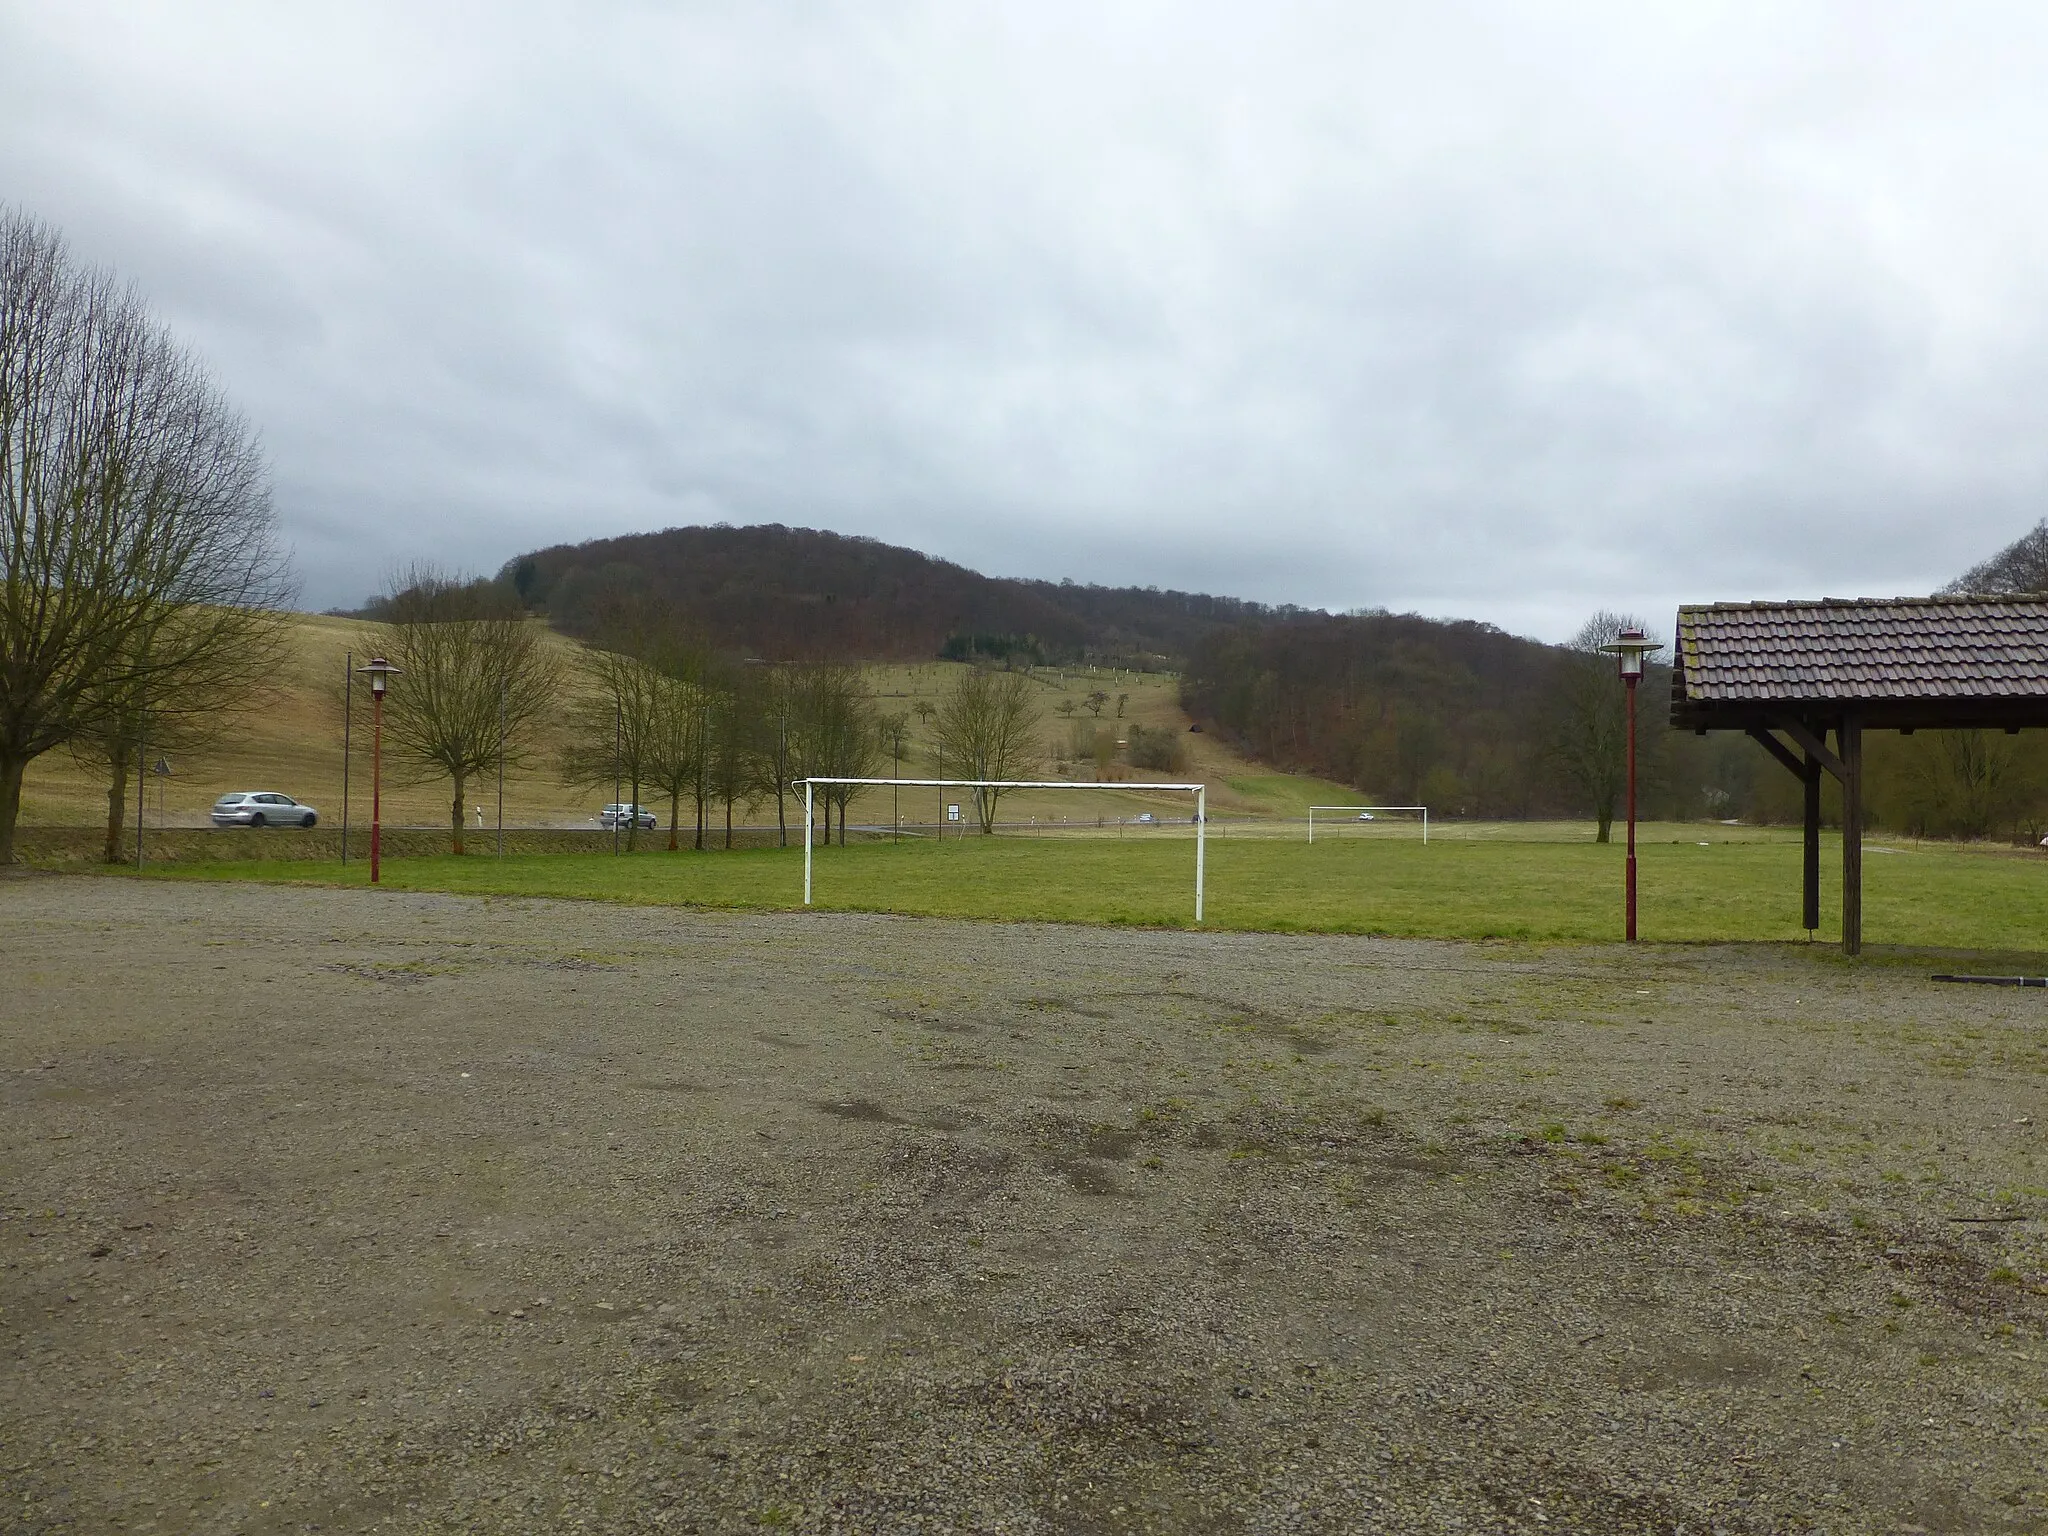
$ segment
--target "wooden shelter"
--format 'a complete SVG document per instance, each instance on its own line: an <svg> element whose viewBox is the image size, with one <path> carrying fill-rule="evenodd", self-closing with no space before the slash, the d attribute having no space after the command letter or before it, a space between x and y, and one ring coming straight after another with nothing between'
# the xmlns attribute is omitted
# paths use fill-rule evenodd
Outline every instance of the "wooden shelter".
<svg viewBox="0 0 2048 1536"><path fill-rule="evenodd" d="M1835 776L1842 793L1842 945L1850 955L1861 951L1862 736L1865 729L2001 729L2048 727L2048 597L1955 597L1725 603L1681 607L1677 614L1671 722L1678 728L1745 730L1804 783L1804 927L1819 927L1819 828L1822 772Z"/></svg>

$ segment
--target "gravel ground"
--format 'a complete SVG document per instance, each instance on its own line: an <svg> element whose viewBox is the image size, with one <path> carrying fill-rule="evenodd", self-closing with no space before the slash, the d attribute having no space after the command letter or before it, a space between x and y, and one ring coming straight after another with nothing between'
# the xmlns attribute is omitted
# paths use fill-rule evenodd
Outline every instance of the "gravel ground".
<svg viewBox="0 0 2048 1536"><path fill-rule="evenodd" d="M0 880L0 1530L821 1532L2048 1531L2048 1001L2041 993L1933 986L1921 970L1782 948L1557 948L950 923L847 915L762 915L47 876Z"/></svg>

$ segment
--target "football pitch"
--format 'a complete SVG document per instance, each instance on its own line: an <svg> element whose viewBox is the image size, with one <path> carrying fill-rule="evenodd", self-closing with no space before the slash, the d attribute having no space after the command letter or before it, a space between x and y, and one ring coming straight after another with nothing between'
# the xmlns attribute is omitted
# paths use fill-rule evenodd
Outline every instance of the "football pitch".
<svg viewBox="0 0 2048 1536"><path fill-rule="evenodd" d="M1232 828L1207 839L1205 927L1225 930L1373 934L1407 937L1597 942L1620 937L1623 848L1576 835L1501 825L1443 828L1425 847L1413 833L1318 838ZM928 916L1168 927L1193 926L1194 847L1188 827L1073 836L1010 836L864 841L814 850L815 907ZM721 852L435 857L386 860L382 881L390 889L768 910L801 906L803 849L796 847ZM1865 936L1872 945L2032 954L2048 949L2048 854L1874 839L1865 845ZM1664 824L1646 827L1640 840L1641 936L1649 942L1798 941L1800 854L1796 833ZM355 885L368 882L363 863L238 861L164 866L154 872L184 878ZM1822 940L1839 937L1839 847L1831 836L1823 844Z"/></svg>

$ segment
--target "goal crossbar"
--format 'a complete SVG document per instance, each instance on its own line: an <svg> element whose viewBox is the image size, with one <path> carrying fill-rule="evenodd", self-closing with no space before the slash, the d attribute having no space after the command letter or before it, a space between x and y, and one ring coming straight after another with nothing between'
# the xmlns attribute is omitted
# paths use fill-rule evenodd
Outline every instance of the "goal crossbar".
<svg viewBox="0 0 2048 1536"><path fill-rule="evenodd" d="M1308 809L1308 841L1311 845L1314 840L1315 817L1316 811L1363 812L1421 812L1422 843L1427 846L1429 833L1428 822L1428 810L1427 806L1407 805L1400 806L1388 805L1311 805Z"/></svg>
<svg viewBox="0 0 2048 1536"><path fill-rule="evenodd" d="M1195 824L1194 921L1203 923L1206 825L1206 783L1133 783L1117 784L1079 783L1072 781L1030 781L849 777L818 777L792 780L792 788L800 784L804 791L805 817L805 844L803 905L812 905L815 787L823 786L900 787L929 787L936 788L1082 790L1121 792L1187 792L1196 795Z"/></svg>

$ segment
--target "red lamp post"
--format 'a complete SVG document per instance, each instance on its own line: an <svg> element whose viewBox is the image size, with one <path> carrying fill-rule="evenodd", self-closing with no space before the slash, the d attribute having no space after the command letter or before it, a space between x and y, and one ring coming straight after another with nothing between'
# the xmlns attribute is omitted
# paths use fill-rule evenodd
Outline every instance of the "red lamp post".
<svg viewBox="0 0 2048 1536"><path fill-rule="evenodd" d="M381 745L382 711L389 677L403 673L379 655L357 671L368 675L373 698L373 809L370 839L370 881L377 884L380 879L381 805Z"/></svg>
<svg viewBox="0 0 2048 1536"><path fill-rule="evenodd" d="M1615 641L1599 648L1617 656L1619 674L1625 686L1627 702L1626 850L1625 873L1625 937L1629 943L1637 940L1637 869L1635 840L1637 787L1636 689L1643 675L1645 655L1663 649L1660 643L1648 641L1640 627L1623 627Z"/></svg>

